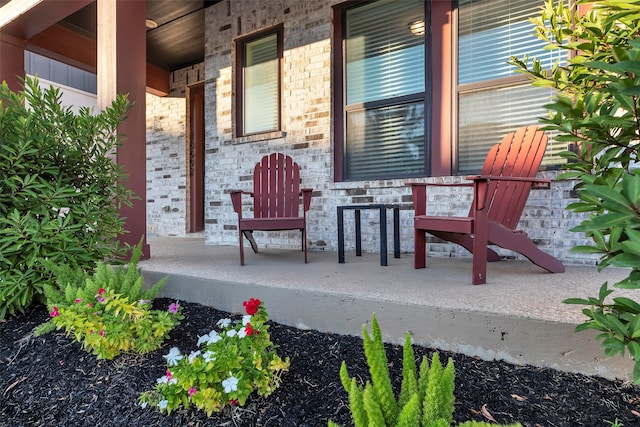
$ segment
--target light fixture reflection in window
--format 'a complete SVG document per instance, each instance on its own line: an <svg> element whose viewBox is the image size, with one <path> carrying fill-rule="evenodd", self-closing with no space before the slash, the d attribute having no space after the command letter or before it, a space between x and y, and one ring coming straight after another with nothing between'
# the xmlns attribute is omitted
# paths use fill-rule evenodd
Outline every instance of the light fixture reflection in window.
<svg viewBox="0 0 640 427"><path fill-rule="evenodd" d="M417 20L410 23L409 26L411 33L417 36L421 36L425 34L425 22L422 20Z"/></svg>

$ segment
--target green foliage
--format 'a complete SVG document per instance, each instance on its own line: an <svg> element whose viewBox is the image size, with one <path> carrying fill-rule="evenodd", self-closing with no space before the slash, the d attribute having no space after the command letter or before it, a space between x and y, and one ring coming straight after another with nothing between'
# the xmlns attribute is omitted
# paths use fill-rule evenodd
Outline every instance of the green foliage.
<svg viewBox="0 0 640 427"><path fill-rule="evenodd" d="M589 218L571 231L584 233L593 240L593 245L575 247L575 251L600 255L600 269L612 266L631 268L629 276L612 286L617 288L640 289L640 182L638 133L640 122L640 2L607 1L593 1L593 10L581 16L560 4L548 1L536 22L538 36L548 43L547 49L559 49L576 54L565 65L557 64L549 71L543 70L539 61L513 58L512 63L531 76L533 85L557 89L558 93L554 101L547 106L549 117L541 120L548 129L558 132L557 140L569 142L571 150L561 154L569 160L560 179L576 179L579 201L569 205L568 210L589 214ZM601 332L598 336L608 356L629 352L635 361L633 376L635 383L640 382L640 305L627 298L606 298L614 292L605 282L597 297L567 299L566 303L588 306L582 311L588 318L577 330L594 329ZM591 2L579 0L578 4Z"/></svg>
<svg viewBox="0 0 640 427"><path fill-rule="evenodd" d="M124 232L124 220L118 215L121 204L129 204L133 194L122 184L125 178L120 167L112 161L112 154L120 142L116 128L125 118L130 105L125 96L120 96L107 108L96 115L86 108L75 114L69 108L61 107L59 89L40 90L37 79L26 78L22 92L13 93L4 82L0 87L0 168L2 175L0 182L0 319L21 312L35 300L42 299L45 285L54 281L54 277L45 265L46 261L56 265L67 265L87 271L93 269L98 261L113 260L124 253L125 248L120 247L115 237Z"/></svg>
<svg viewBox="0 0 640 427"><path fill-rule="evenodd" d="M277 347L271 342L267 324L268 318L266 310L260 301L252 298L244 303L247 314L240 321L234 322L230 319L222 319L217 322L220 332L214 330L198 339L198 345L202 349L193 351L187 356L181 354L179 349L174 347L164 356L167 360L167 369L165 375L157 380L155 388L142 394L140 398L141 406L145 407L150 404L170 413L181 406L188 408L191 404L205 411L208 415L220 411L228 405L244 405L252 392L257 391L258 395L267 397L280 385L282 373L288 370L289 358L282 360L275 351Z"/></svg>
<svg viewBox="0 0 640 427"><path fill-rule="evenodd" d="M454 389L455 379L453 360L449 358L444 368L437 353L433 354L431 365L426 357L422 359L418 375L416 371L416 362L410 336L407 332L403 348L403 373L400 393L397 402L393 392L388 369L388 364L381 332L375 314L372 317L372 338L368 332L365 324L363 328L363 338L365 353L372 381L367 381L363 388L355 378L349 377L346 362L341 363L340 380L348 394L354 427L383 426L408 427L450 427L453 418L454 406ZM459 425L470 426L484 426L489 424L472 422ZM329 420L328 427L340 427L335 423ZM520 427L519 423L509 427ZM386 414L394 414L392 417Z"/></svg>
<svg viewBox="0 0 640 427"><path fill-rule="evenodd" d="M142 240L134 249L131 260L127 267L121 266L115 268L99 262L94 274L85 274L80 267L74 270L67 266L49 266L56 274L56 284L45 285L45 292L52 319L36 329L36 334L40 335L54 329L63 329L85 348L101 359L112 359L123 351L133 351L144 354L158 349L167 338L170 331L182 320L181 309L177 303L171 304L167 310L155 310L151 308L152 302L166 282L166 277L147 290L142 289L143 277L137 264L141 255Z"/></svg>

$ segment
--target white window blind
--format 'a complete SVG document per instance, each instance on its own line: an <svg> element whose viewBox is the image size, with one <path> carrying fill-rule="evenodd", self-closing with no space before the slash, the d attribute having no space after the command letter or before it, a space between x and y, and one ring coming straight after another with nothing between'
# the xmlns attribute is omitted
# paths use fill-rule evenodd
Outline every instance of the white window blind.
<svg viewBox="0 0 640 427"><path fill-rule="evenodd" d="M424 4L422 0L406 0L400 1L382 0L347 10L345 16L345 144L345 173L349 180L390 178L424 174L425 170L424 94L425 90L425 26Z"/></svg>
<svg viewBox="0 0 640 427"><path fill-rule="evenodd" d="M276 33L245 43L245 49L243 79L243 129L245 134L277 130L278 126L279 103L278 88L279 70L277 40Z"/></svg>
<svg viewBox="0 0 640 427"><path fill-rule="evenodd" d="M564 60L566 52L558 50L544 50L545 43L535 36L534 26L528 19L538 15L544 0L460 0L459 5L458 99L459 103L458 172L462 174L474 173L480 170L484 159L491 146L500 141L504 135L523 125L538 124L538 118L548 115L543 105L551 102L553 94L551 90L532 87L525 78L517 79L505 87L504 80L493 85L494 80L517 75L515 68L506 63L512 56L521 57L526 55L541 60L543 68L550 68L555 60ZM549 135L550 141L543 165L550 166L563 163L556 153L567 148L553 141L553 135Z"/></svg>
<svg viewBox="0 0 640 427"><path fill-rule="evenodd" d="M476 173L481 170L485 157L492 146L500 142L504 136L522 126L537 123L539 117L546 116L546 111L542 106L550 102L554 91L550 89L538 88L527 83L516 86L486 90L459 95L459 147L458 151L459 161L458 173L463 174L469 174ZM545 156L545 162L547 166L557 165L565 162L556 154L566 149L566 145L553 143L551 138Z"/></svg>

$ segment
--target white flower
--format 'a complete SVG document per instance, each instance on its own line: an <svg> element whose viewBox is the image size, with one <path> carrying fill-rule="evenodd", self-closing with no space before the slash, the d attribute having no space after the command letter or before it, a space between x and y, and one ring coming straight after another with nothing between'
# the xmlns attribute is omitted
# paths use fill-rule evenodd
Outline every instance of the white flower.
<svg viewBox="0 0 640 427"><path fill-rule="evenodd" d="M220 335L215 331L213 329L210 333L199 337L197 344L199 346L203 344L201 343L211 344L215 343L221 339Z"/></svg>
<svg viewBox="0 0 640 427"><path fill-rule="evenodd" d="M180 351L177 347L173 347L167 355L163 356L166 359L169 366L175 366L177 365L179 360L183 359L183 357L180 353Z"/></svg>
<svg viewBox="0 0 640 427"><path fill-rule="evenodd" d="M70 208L68 207L63 207L58 210L58 215L63 218L70 212Z"/></svg>
<svg viewBox="0 0 640 427"><path fill-rule="evenodd" d="M245 326L249 323L251 322L251 315L244 315L242 319L242 325Z"/></svg>
<svg viewBox="0 0 640 427"><path fill-rule="evenodd" d="M197 351L192 351L188 357L188 360L190 364L192 364L194 359L200 355L201 353L199 350Z"/></svg>
<svg viewBox="0 0 640 427"><path fill-rule="evenodd" d="M224 328L228 327L231 323L231 319L227 318L223 318L218 321L217 324L219 327Z"/></svg>
<svg viewBox="0 0 640 427"><path fill-rule="evenodd" d="M210 351L206 351L203 356L205 362L207 363L211 361L215 361L216 359L214 352Z"/></svg>
<svg viewBox="0 0 640 427"><path fill-rule="evenodd" d="M243 327L238 331L237 335L239 338L243 338L246 337L247 333L246 334L246 329L247 328Z"/></svg>
<svg viewBox="0 0 640 427"><path fill-rule="evenodd" d="M168 384L169 378L165 375L156 380L157 384L164 384L162 383Z"/></svg>
<svg viewBox="0 0 640 427"><path fill-rule="evenodd" d="M158 403L158 407L161 409L166 409L168 404L168 400L162 400Z"/></svg>
<svg viewBox="0 0 640 427"><path fill-rule="evenodd" d="M238 379L232 376L227 379L223 381L222 380L222 384L226 393L229 393L233 391L237 391Z"/></svg>
<svg viewBox="0 0 640 427"><path fill-rule="evenodd" d="M236 336L237 332L236 330L232 329L226 332L226 334L227 336L232 337Z"/></svg>
<svg viewBox="0 0 640 427"><path fill-rule="evenodd" d="M140 405L142 409L145 409L147 407L148 403L146 402L141 402Z"/></svg>

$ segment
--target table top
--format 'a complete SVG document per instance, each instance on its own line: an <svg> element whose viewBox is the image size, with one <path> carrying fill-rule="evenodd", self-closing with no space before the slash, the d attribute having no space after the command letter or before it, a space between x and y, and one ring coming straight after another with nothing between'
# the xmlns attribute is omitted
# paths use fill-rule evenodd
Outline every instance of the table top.
<svg viewBox="0 0 640 427"><path fill-rule="evenodd" d="M399 209L399 204L358 204L356 205L345 205L337 206L338 209L380 209L384 208L391 209Z"/></svg>

